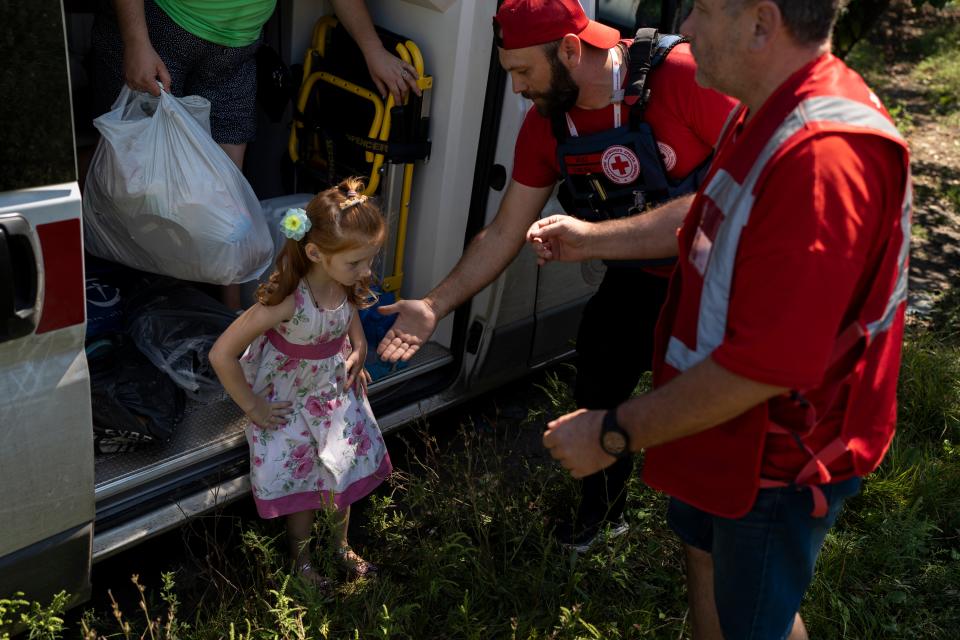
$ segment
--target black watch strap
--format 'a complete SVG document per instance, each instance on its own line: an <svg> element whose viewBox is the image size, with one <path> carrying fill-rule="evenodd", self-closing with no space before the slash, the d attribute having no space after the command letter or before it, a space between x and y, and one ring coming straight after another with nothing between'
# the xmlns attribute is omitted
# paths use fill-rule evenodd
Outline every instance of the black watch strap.
<svg viewBox="0 0 960 640"><path fill-rule="evenodd" d="M625 458L631 455L630 442L629 434L621 427L617 421L615 409L610 409L604 414L600 436L600 443L603 450L610 455L619 458Z"/></svg>

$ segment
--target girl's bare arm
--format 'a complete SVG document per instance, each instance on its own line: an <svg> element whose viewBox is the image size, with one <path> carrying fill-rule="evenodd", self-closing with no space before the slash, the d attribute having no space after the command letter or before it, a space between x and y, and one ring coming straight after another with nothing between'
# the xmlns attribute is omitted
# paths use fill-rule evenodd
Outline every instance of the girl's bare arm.
<svg viewBox="0 0 960 640"><path fill-rule="evenodd" d="M209 360L225 389L237 405L247 414L254 410L260 398L250 388L243 374L238 358L250 344L269 329L288 319L293 315L295 304L292 296L288 296L284 301L277 305L267 306L258 303L248 309L230 325L214 344L209 354Z"/></svg>

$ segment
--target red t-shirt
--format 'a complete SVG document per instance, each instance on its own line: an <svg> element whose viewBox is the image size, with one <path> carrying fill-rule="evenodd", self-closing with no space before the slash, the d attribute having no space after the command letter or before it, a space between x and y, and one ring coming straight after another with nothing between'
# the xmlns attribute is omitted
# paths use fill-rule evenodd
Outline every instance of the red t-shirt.
<svg viewBox="0 0 960 640"><path fill-rule="evenodd" d="M662 63L651 74L648 80L650 98L645 117L660 145L668 175L672 180L685 177L709 156L729 113L736 104L735 100L718 92L700 87L695 81L696 65L687 43L676 46ZM531 107L524 120L516 143L512 178L528 187L545 187L554 185L561 176L556 151L557 144L549 120ZM580 136L596 133L614 128L614 106L610 105L602 108L589 110L574 107L569 114ZM629 120L629 107L621 104L622 123ZM626 86L626 65L622 65L622 74Z"/></svg>
<svg viewBox="0 0 960 640"><path fill-rule="evenodd" d="M824 380L838 333L856 319L856 314L872 286L880 253L900 222L904 177L900 146L878 137L829 132L789 151L775 166L762 185L741 236L734 267L724 341L710 355L722 367L754 381L801 390L825 387L839 380ZM811 457L789 436L770 433L766 439L761 477L791 481ZM694 345L702 278L683 258L683 291L676 311L672 335ZM848 389L841 386L837 402L804 442L816 452L839 435ZM849 453L829 465L835 480L854 475ZM895 403L895 389L878 392L877 403Z"/></svg>

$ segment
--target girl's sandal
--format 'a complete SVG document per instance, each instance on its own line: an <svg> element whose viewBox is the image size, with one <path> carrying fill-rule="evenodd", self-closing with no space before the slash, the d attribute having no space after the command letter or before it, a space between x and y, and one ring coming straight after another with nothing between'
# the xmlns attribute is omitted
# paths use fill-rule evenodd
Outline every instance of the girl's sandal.
<svg viewBox="0 0 960 640"><path fill-rule="evenodd" d="M320 591L325 593L331 591L334 585L333 580L321 574L309 563L304 563L297 568L296 572L303 581Z"/></svg>
<svg viewBox="0 0 960 640"><path fill-rule="evenodd" d="M374 564L365 560L357 554L348 546L337 548L336 555L339 563L350 579L354 579L364 577L374 577L378 574L379 568Z"/></svg>

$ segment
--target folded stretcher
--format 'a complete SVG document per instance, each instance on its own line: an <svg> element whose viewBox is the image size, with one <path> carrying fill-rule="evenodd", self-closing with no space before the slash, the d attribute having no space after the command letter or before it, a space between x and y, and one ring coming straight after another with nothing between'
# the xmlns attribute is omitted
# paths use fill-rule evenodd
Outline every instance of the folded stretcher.
<svg viewBox="0 0 960 640"><path fill-rule="evenodd" d="M415 160L425 160L429 155L429 105L432 77L425 74L423 57L414 42L385 30L377 29L385 47L416 68L422 97L410 92L401 105L396 105L392 96L381 99L368 73L360 49L333 16L324 16L314 26L311 46L305 54L303 75L288 145L289 155L296 169L297 180L306 180L309 190L319 191L349 176L366 176L366 195L378 196L387 224L388 235L382 256L374 266L374 279L385 293L396 293L402 284L404 249Z"/></svg>

